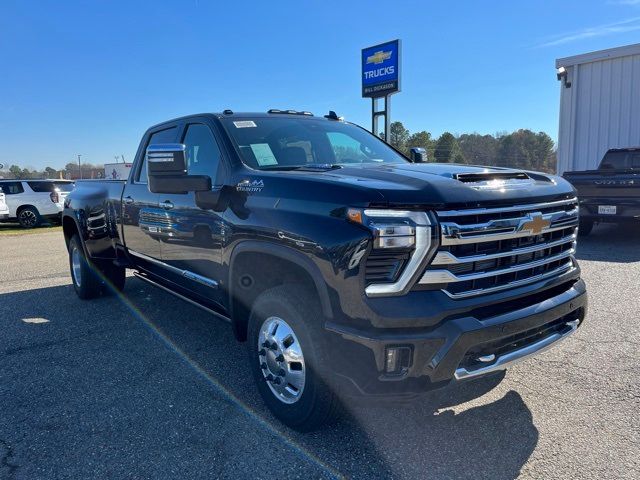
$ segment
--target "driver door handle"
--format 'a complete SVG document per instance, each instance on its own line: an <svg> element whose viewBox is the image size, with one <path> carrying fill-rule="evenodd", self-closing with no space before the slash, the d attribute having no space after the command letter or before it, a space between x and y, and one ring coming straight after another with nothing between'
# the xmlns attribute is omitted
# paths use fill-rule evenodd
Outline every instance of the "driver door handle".
<svg viewBox="0 0 640 480"><path fill-rule="evenodd" d="M128 205L129 205L134 203L134 199L130 196L126 196L124 199L124 203Z"/></svg>
<svg viewBox="0 0 640 480"><path fill-rule="evenodd" d="M170 201L169 200L162 202L160 205L163 209L168 210L172 209L174 208L174 204Z"/></svg>

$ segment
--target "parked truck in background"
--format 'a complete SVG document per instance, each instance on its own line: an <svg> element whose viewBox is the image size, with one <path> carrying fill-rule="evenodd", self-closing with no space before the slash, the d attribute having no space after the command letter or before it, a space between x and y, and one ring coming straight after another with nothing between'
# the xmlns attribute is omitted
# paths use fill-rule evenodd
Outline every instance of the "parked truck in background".
<svg viewBox="0 0 640 480"><path fill-rule="evenodd" d="M607 151L597 170L577 171L565 172L563 177L577 189L580 206L580 225L579 232L581 236L588 235L592 230L595 223L635 223L640 221L640 147L634 148L611 149Z"/></svg>
<svg viewBox="0 0 640 480"><path fill-rule="evenodd" d="M342 395L406 399L439 387L489 374L545 349L576 331L586 315L587 293L574 257L579 210L574 190L564 179L540 173L465 165L413 163L377 137L332 113L320 118L305 112L272 110L267 113L235 113L229 110L219 114L200 114L168 121L150 128L142 139L127 181L79 181L64 203L63 228L74 289L83 300L95 297L108 287L117 291L125 287L125 269L133 269L135 276L230 323L236 338L248 345L250 367L265 403L280 420L293 428L309 431L333 417Z"/></svg>

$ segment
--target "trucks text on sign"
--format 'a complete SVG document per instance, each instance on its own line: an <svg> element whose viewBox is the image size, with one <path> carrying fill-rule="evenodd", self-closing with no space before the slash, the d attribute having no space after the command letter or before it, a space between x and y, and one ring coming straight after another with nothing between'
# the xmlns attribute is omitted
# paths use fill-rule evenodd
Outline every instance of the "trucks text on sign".
<svg viewBox="0 0 640 480"><path fill-rule="evenodd" d="M396 40L386 43L366 48L362 50L362 97L382 97L400 91L400 40Z"/></svg>

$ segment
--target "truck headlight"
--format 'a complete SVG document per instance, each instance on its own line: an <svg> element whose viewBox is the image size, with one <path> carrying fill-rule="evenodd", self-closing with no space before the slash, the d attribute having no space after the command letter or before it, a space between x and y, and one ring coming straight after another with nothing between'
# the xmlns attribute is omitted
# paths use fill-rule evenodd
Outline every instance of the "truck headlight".
<svg viewBox="0 0 640 480"><path fill-rule="evenodd" d="M427 212L383 209L361 209L349 208L347 212L347 217L350 221L361 224L371 230L373 238L373 248L386 250L399 249L414 249L409 260L400 275L394 283L380 283L368 285L364 291L368 297L403 295L411 288L417 277L426 266L430 252L434 251L437 241L432 235L434 230L432 226L435 222Z"/></svg>

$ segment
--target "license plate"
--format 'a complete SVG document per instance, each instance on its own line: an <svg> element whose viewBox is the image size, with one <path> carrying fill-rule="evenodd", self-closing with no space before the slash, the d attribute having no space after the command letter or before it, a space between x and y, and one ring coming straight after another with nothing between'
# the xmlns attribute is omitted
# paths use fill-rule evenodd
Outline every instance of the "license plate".
<svg viewBox="0 0 640 480"><path fill-rule="evenodd" d="M604 215L615 215L617 212L617 206L611 206L602 205L598 206L598 213Z"/></svg>

